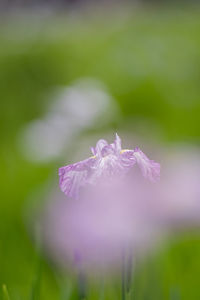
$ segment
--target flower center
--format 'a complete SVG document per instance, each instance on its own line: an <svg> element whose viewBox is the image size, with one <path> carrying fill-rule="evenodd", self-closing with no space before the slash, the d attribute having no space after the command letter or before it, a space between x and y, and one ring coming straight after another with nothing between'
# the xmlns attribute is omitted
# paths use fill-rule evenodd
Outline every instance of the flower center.
<svg viewBox="0 0 200 300"><path fill-rule="evenodd" d="M127 151L131 151L128 149L124 149L120 151L120 155L121 154Z"/></svg>

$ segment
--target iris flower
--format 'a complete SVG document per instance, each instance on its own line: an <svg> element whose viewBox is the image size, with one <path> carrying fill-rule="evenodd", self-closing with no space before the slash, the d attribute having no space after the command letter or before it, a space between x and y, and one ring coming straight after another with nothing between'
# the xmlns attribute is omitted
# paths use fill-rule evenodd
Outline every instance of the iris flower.
<svg viewBox="0 0 200 300"><path fill-rule="evenodd" d="M155 162L151 160L137 147L133 150L125 149L123 150L121 146L121 141L120 137L116 133L116 137L114 143L110 144L105 140L101 139L98 141L95 148L91 147L92 156L82 161L59 168L60 186L61 190L68 196L75 199L79 198L80 193L80 189L88 185L93 185L97 184L99 180L105 179L105 180L109 181L113 178L117 177L118 178L124 176L136 163L140 168L143 176L153 182L158 180L160 175L160 164Z"/></svg>

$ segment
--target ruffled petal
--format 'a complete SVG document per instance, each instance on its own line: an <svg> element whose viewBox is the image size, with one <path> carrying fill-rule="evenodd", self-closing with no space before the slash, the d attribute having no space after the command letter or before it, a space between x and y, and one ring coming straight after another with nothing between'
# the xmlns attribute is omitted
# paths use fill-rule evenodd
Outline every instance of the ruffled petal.
<svg viewBox="0 0 200 300"><path fill-rule="evenodd" d="M136 162L136 159L134 155L134 150L130 150L126 149L127 150L122 150L120 156L120 160L123 167L123 168L128 169L132 167Z"/></svg>
<svg viewBox="0 0 200 300"><path fill-rule="evenodd" d="M144 177L154 182L160 179L160 164L155 162L154 161L149 159L139 148L135 148L133 154L136 160L136 161L140 168Z"/></svg>
<svg viewBox="0 0 200 300"><path fill-rule="evenodd" d="M126 149L121 151L121 141L120 137L116 133L116 138L113 144L108 144L107 141L102 139L97 142L96 147L91 149L93 156L83 161L63 167L59 169L60 183L60 187L63 192L68 196L72 198L78 198L79 196L80 188L86 185L96 184L99 180L104 179L109 180L113 178L120 177L124 176L129 169L136 163L138 164L141 170L144 177L152 181L158 180L160 176L160 164L155 162L151 160L138 148L131 150Z"/></svg>
<svg viewBox="0 0 200 300"><path fill-rule="evenodd" d="M93 155L96 156L96 149L93 147L90 148Z"/></svg>
<svg viewBox="0 0 200 300"><path fill-rule="evenodd" d="M121 147L121 140L117 133L116 132L116 137L114 142L115 150L116 154L120 154L121 150L122 150Z"/></svg>
<svg viewBox="0 0 200 300"><path fill-rule="evenodd" d="M61 189L66 195L75 199L77 199L79 195L79 191L81 187L85 186L87 184L90 173L91 168L95 163L95 158L91 158L84 160L77 163L66 166L59 168L59 175L60 179L59 180L59 184Z"/></svg>
<svg viewBox="0 0 200 300"><path fill-rule="evenodd" d="M100 139L97 143L95 148L95 152L98 157L102 157L103 155L102 156L102 151L105 146L108 146L108 142L106 140Z"/></svg>

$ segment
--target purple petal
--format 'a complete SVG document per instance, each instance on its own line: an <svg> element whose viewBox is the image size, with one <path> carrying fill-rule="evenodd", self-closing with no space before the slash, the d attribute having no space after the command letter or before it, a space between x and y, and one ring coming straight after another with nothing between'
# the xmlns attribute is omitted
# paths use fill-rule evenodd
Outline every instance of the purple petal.
<svg viewBox="0 0 200 300"><path fill-rule="evenodd" d="M123 166L123 167L128 169L132 167L136 162L136 159L134 155L134 150L122 150L121 153L120 157L121 163Z"/></svg>
<svg viewBox="0 0 200 300"><path fill-rule="evenodd" d="M92 147L90 148L93 155L96 156L96 151L94 147Z"/></svg>
<svg viewBox="0 0 200 300"><path fill-rule="evenodd" d="M117 133L116 132L116 137L114 142L116 154L120 154L121 150L121 140Z"/></svg>
<svg viewBox="0 0 200 300"><path fill-rule="evenodd" d="M102 151L105 146L108 146L108 144L106 140L100 139L97 143L95 149L96 155L99 155L97 156L102 157Z"/></svg>
<svg viewBox="0 0 200 300"><path fill-rule="evenodd" d="M152 160L150 160L137 146L134 151L134 156L141 170L144 177L149 179L152 181L157 181L160 177L160 164L155 162Z"/></svg>
<svg viewBox="0 0 200 300"><path fill-rule="evenodd" d="M87 181L90 171L91 166L95 163L95 158L90 158L83 161L73 164L59 168L59 174L60 178L59 183L61 190L68 196L77 199L79 195L79 192L80 188L84 186L87 182Z"/></svg>

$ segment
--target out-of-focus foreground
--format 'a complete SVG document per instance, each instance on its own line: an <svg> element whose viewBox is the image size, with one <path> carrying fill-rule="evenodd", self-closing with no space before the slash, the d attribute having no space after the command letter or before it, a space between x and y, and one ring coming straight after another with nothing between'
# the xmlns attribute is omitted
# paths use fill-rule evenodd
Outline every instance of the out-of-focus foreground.
<svg viewBox="0 0 200 300"><path fill-rule="evenodd" d="M169 149L194 149L190 153L198 153L198 146L200 138L200 11L200 7L142 8L128 8L111 12L85 12L81 14L74 11L61 17L41 14L36 16L29 14L2 19L0 33L0 93L1 103L0 116L1 132L0 140L1 190L0 213L0 283L7 285L11 300L24 299L76 299L75 285L73 275L64 276L37 247L35 240L40 238L39 204L43 205L52 188L58 181L57 171L60 166L88 156L88 149L97 139L105 136L112 141L114 132L118 132L128 143L127 147L137 146L140 141L151 151L151 157L159 161ZM197 214L194 225L171 235L151 254L136 263L133 281L134 299L160 300L169 299L200 299L199 279L200 259L200 231ZM106 283L104 294L99 293L101 284L92 283L89 299L117 300L119 287L116 279L114 286Z"/></svg>

